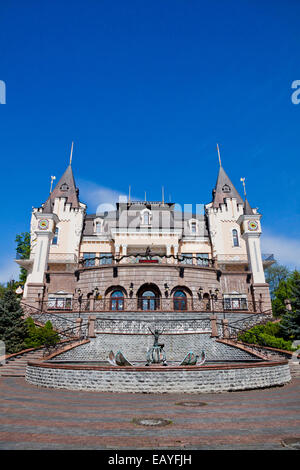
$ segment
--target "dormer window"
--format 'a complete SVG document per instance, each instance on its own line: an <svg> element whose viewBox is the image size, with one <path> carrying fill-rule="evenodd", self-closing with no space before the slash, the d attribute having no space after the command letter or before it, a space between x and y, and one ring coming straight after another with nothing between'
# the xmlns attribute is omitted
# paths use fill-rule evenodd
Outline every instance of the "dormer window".
<svg viewBox="0 0 300 470"><path fill-rule="evenodd" d="M60 186L60 190L63 191L68 191L69 188L67 184L65 183L64 183Z"/></svg>
<svg viewBox="0 0 300 470"><path fill-rule="evenodd" d="M198 221L194 219L190 219L188 223L191 236L192 235L197 235L198 231Z"/></svg>
<svg viewBox="0 0 300 470"><path fill-rule="evenodd" d="M143 225L147 225L147 226L151 224L151 213L148 209L144 209L141 213L141 224Z"/></svg>
<svg viewBox="0 0 300 470"><path fill-rule="evenodd" d="M225 193L229 193L231 190L230 186L226 184L222 187L222 191Z"/></svg>
<svg viewBox="0 0 300 470"><path fill-rule="evenodd" d="M98 218L99 219L95 219L94 224L94 231L96 234L100 234L102 232L103 226L103 220Z"/></svg>

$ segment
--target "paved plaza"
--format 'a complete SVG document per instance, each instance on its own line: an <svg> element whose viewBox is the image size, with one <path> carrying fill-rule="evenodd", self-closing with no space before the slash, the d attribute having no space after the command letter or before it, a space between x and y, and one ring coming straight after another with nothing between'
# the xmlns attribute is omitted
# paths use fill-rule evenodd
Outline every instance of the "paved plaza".
<svg viewBox="0 0 300 470"><path fill-rule="evenodd" d="M113 449L126 450L130 449L227 450L288 450L300 448L300 378L296 377L287 385L273 388L215 394L186 395L174 394L116 394L41 388L28 384L23 377L0 377L0 450L39 450L108 450ZM167 424L162 421L161 426L153 425L160 419L167 420ZM146 419L145 425L138 424L138 419Z"/></svg>

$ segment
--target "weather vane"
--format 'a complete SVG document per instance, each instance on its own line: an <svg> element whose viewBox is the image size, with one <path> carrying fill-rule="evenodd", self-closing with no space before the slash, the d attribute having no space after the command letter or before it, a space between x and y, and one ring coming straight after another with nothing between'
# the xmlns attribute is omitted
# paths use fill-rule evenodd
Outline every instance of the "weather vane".
<svg viewBox="0 0 300 470"><path fill-rule="evenodd" d="M52 191L53 182L56 178L56 176L51 176L50 192L51 195Z"/></svg>
<svg viewBox="0 0 300 470"><path fill-rule="evenodd" d="M244 194L246 197L246 191L245 180L245 176L244 178L240 178L241 183L242 182L244 189Z"/></svg>

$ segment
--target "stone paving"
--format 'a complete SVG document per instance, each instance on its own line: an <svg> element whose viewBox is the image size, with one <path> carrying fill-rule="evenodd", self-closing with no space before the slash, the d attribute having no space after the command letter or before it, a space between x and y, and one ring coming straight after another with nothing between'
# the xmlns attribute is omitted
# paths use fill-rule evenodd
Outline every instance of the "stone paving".
<svg viewBox="0 0 300 470"><path fill-rule="evenodd" d="M286 386L237 392L192 395L172 394L136 394L124 393L120 394L74 391L41 388L28 384L23 377L4 377L0 378L0 450L39 450L102 450L106 449L123 450L133 449L224 450L288 450L300 448L300 377L296 376ZM163 419L172 421L163 426L150 425ZM147 426L137 424L140 419L151 424Z"/></svg>

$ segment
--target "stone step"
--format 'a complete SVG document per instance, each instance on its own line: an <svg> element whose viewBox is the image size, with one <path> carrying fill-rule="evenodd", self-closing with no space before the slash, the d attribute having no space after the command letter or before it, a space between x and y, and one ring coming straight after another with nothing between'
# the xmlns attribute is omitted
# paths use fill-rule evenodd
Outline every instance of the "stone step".
<svg viewBox="0 0 300 470"><path fill-rule="evenodd" d="M15 356L13 358L6 361L6 364L3 364L0 368L0 377L24 377L25 375L27 363L29 361L41 359L43 358L43 350L38 350L36 351L30 351L21 355Z"/></svg>

